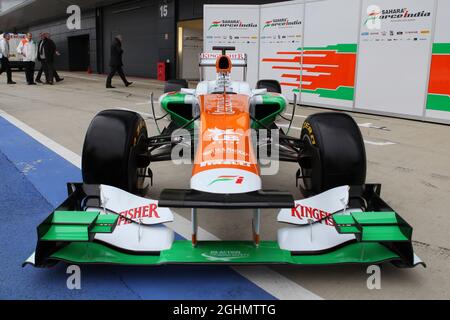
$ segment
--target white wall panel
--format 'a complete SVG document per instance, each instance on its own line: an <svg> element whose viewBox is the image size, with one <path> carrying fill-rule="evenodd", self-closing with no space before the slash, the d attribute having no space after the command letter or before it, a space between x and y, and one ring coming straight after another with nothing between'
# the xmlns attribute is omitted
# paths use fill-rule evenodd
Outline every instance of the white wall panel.
<svg viewBox="0 0 450 320"><path fill-rule="evenodd" d="M424 111L429 64L434 10L434 1L412 0L377 0L377 6L370 8L375 3L371 0L363 0L357 79L356 102L356 108L365 110L421 117Z"/></svg>
<svg viewBox="0 0 450 320"><path fill-rule="evenodd" d="M261 29L260 34L260 60L259 79L274 79L279 81L282 87L283 92L289 100L293 100L293 92L298 92L300 87L301 49L302 51L304 5L303 1L292 1L288 2L265 5L261 5L260 22Z"/></svg>

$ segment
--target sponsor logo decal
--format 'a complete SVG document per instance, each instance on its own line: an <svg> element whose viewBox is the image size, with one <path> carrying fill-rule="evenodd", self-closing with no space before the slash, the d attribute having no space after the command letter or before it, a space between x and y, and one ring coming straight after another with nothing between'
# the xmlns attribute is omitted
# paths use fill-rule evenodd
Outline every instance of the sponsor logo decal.
<svg viewBox="0 0 450 320"><path fill-rule="evenodd" d="M241 133L237 132L233 129L228 129L224 130L216 128L214 129L208 129L208 131L210 138L214 141L240 141L242 136L245 136Z"/></svg>
<svg viewBox="0 0 450 320"><path fill-rule="evenodd" d="M228 262L237 259L248 258L249 254L248 253L244 253L238 250L234 251L228 250L221 250L219 251L211 251L208 253L204 253L201 255L207 259L207 260L212 261Z"/></svg>
<svg viewBox="0 0 450 320"><path fill-rule="evenodd" d="M378 17L381 19L395 19L408 18L427 17L431 15L431 12L422 11L418 12L410 12L408 8L401 8L399 9L385 9L381 10L381 15Z"/></svg>
<svg viewBox="0 0 450 320"><path fill-rule="evenodd" d="M291 21L287 18L276 18L278 19L274 19L266 21L264 26L263 29L264 31L266 28L277 27L289 27L301 25L303 23L299 20L295 20Z"/></svg>
<svg viewBox="0 0 450 320"><path fill-rule="evenodd" d="M230 160L212 160L208 161L204 161L200 163L200 167L214 166L229 165L247 167L251 168L252 163L248 162L249 161Z"/></svg>
<svg viewBox="0 0 450 320"><path fill-rule="evenodd" d="M309 221L312 220L312 222L323 220L320 222L329 226L334 226L334 223L331 217L331 214L325 211L319 209L306 206L304 206L299 204L294 208L292 208L291 211L292 217L295 217L301 220L305 219Z"/></svg>
<svg viewBox="0 0 450 320"><path fill-rule="evenodd" d="M389 19L399 21L405 20L407 19L411 21L417 18L427 17L431 16L431 12L425 11L412 12L407 8L382 9L377 5L370 5L367 9L367 17L364 24L368 29L381 29L381 21Z"/></svg>
<svg viewBox="0 0 450 320"><path fill-rule="evenodd" d="M240 185L243 183L244 179L244 177L240 176L232 176L222 175L213 180L209 185L212 185L219 182L233 182L236 184Z"/></svg>
<svg viewBox="0 0 450 320"><path fill-rule="evenodd" d="M256 28L259 26L255 23L251 22L249 23L245 23L240 20L214 20L211 24L208 30L210 30L214 28L222 28L241 29Z"/></svg>
<svg viewBox="0 0 450 320"><path fill-rule="evenodd" d="M155 204L150 204L148 205L130 209L122 212L120 212L120 216L118 222L118 226L122 225L131 224L132 222L126 219L136 220L134 219L151 218L157 218L159 219L160 217L157 210L158 208L159 207Z"/></svg>
<svg viewBox="0 0 450 320"><path fill-rule="evenodd" d="M313 130L309 122L305 121L303 125L303 129L307 130L308 131L308 135L311 141L311 144L315 145L316 143L315 136L313 132Z"/></svg>
<svg viewBox="0 0 450 320"><path fill-rule="evenodd" d="M380 29L380 22L381 10L379 6L375 5L372 5L367 8L367 17L364 23L365 26L369 29Z"/></svg>
<svg viewBox="0 0 450 320"><path fill-rule="evenodd" d="M221 22L220 20L218 21L213 21L210 26L209 29L209 30L213 28L219 27Z"/></svg>

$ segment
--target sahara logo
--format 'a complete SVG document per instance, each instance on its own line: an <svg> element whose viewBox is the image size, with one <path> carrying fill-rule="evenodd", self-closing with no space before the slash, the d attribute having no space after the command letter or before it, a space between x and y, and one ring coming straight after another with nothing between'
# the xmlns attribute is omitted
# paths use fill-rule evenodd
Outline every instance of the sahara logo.
<svg viewBox="0 0 450 320"><path fill-rule="evenodd" d="M367 28L371 30L376 29L381 29L381 22L380 18L381 14L381 10L379 6L375 5L369 5L367 9L367 15L368 15L364 24L365 24Z"/></svg>
<svg viewBox="0 0 450 320"><path fill-rule="evenodd" d="M263 29L264 31L266 28L277 27L289 27L301 25L302 22L299 20L289 21L289 19L287 18L277 18L279 19L275 19L267 21L266 21L264 26Z"/></svg>
<svg viewBox="0 0 450 320"><path fill-rule="evenodd" d="M213 180L209 185L212 185L219 182L233 182L236 184L241 185L243 182L244 181L244 177L240 176L232 176L222 175L224 176L220 176Z"/></svg>
<svg viewBox="0 0 450 320"><path fill-rule="evenodd" d="M244 23L240 20L213 20L208 30L210 30L213 28L223 28L242 29L253 28L257 28L258 26L257 24L252 22L248 23Z"/></svg>
<svg viewBox="0 0 450 320"><path fill-rule="evenodd" d="M381 21L389 19L400 21L405 19L412 20L416 20L413 18L418 18L427 17L431 16L431 12L422 10L423 11L412 12L407 8L385 9L380 9L380 7L376 5L370 5L367 9L367 14L368 16L365 22L366 27L369 29L381 29Z"/></svg>
<svg viewBox="0 0 450 320"><path fill-rule="evenodd" d="M400 19L404 18L408 19L415 18L423 17L427 17L431 16L431 12L423 11L414 12L410 12L408 8L401 8L397 9L382 9L380 19Z"/></svg>

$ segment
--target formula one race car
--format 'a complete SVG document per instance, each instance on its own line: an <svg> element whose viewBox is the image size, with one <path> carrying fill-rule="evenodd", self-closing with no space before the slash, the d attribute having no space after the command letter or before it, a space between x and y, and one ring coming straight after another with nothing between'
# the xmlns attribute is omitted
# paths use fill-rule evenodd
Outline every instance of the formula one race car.
<svg viewBox="0 0 450 320"><path fill-rule="evenodd" d="M274 264L321 265L352 263L376 264L389 261L400 267L412 267L423 263L414 253L411 239L412 227L381 199L379 184L366 184L366 156L363 138L355 121L347 114L340 112L320 113L307 117L299 137L289 136L275 124L278 117L284 117L288 102L281 92L280 84L273 80L260 80L253 91L245 80L247 63L246 54L229 53L233 47L214 47L222 53L201 54L199 68L216 67L217 78L213 81L201 81L195 89L188 89L186 80L169 81L159 102L170 122L157 136L148 137L146 123L139 113L120 110L104 110L94 118L86 134L82 158L83 183L68 183L68 199L39 225L36 251L25 263L40 267L53 266L58 260L76 264L99 263L134 265L152 265L192 263L209 264ZM253 241L201 241L197 236L198 223L197 212L203 208L238 210L252 209ZM164 189L158 200L146 198L146 181L153 182L152 163L163 161L193 161L190 190ZM296 201L290 193L263 189L261 175L270 173L270 163L283 161L300 165L296 177L305 198ZM171 208L191 208L192 240L175 240L174 232L164 225L175 219ZM261 209L279 209L278 222L290 225L279 229L277 241L261 241L260 236ZM244 81L231 81L232 67L243 67ZM159 131L158 119L153 105L153 115ZM291 123L295 112L295 103Z"/></svg>

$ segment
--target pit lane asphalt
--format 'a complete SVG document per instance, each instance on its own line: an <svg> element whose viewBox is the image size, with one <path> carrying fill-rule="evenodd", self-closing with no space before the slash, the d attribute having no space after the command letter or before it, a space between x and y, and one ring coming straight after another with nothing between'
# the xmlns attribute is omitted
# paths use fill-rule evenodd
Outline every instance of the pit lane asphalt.
<svg viewBox="0 0 450 320"><path fill-rule="evenodd" d="M272 268L295 282L324 298L337 299L450 298L449 256L450 198L450 127L446 126L363 114L353 114L361 129L365 139L368 157L368 182L379 182L383 184L382 197L413 226L416 253L429 265L427 269L420 268L405 270L397 269L389 265L384 265L382 273L382 290L368 290L366 286L367 274L364 266L312 267L292 267L282 266ZM33 87L26 86L22 75L14 73L19 85L11 86L0 84L0 108L77 154L81 154L82 145L85 132L93 116L105 108L126 108L150 114L148 101L151 90L157 98L162 92L163 85L155 80L135 79L136 84L130 88L125 88L118 84L116 89L105 90L103 76L77 73L63 73L66 78L64 82L53 87L41 85ZM251 215L244 212L223 212L212 210L200 212L200 226L220 238L251 239ZM155 176L155 186L150 189L149 195L156 199L163 188L185 188L189 186L190 168L182 167L175 170L171 162L151 165ZM298 167L294 164L282 164L278 175L264 178L264 188L290 191L300 199L300 194L295 187L295 173ZM280 227L276 222L276 212L266 211L262 221L262 239L276 239L276 230ZM325 111L317 108L300 108L293 127L300 128L305 116L312 113ZM34 236L30 223L27 241L32 249L34 245ZM104 275L89 277L95 282L106 281ZM147 123L152 134L156 134L153 122L149 119ZM56 271L62 279L66 276L63 269ZM188 211L176 211L189 219ZM19 170L16 181L25 174ZM46 271L47 277L51 278L52 271ZM10 211L10 207L1 209L3 215L5 210ZM298 131L294 129L290 134L297 135ZM385 126L389 130L374 129ZM44 203L40 212L47 208ZM19 143L16 148L23 148ZM52 184L49 177L48 184Z"/></svg>

